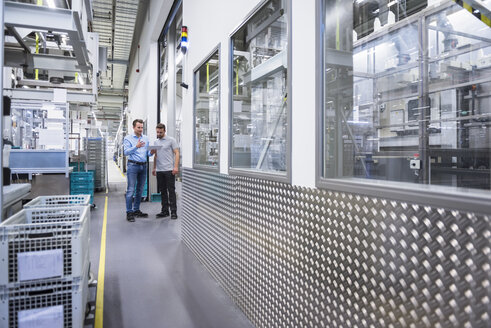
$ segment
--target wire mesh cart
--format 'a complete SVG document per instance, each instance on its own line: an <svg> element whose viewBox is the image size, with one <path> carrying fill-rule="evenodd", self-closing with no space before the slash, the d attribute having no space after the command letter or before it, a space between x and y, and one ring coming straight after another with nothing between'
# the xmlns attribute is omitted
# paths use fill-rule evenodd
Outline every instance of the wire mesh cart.
<svg viewBox="0 0 491 328"><path fill-rule="evenodd" d="M47 327L83 327L83 323L87 304L89 271L90 208L86 206L74 206L38 208L34 207L24 209L0 224L0 261L6 264L0 267L0 327L26 327L35 324ZM47 200L35 199L37 204Z"/></svg>

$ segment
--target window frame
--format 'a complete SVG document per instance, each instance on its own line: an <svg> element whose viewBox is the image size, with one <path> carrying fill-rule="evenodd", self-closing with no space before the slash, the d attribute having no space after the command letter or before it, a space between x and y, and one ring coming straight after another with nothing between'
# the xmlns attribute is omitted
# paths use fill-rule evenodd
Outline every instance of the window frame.
<svg viewBox="0 0 491 328"><path fill-rule="evenodd" d="M195 169L213 172L220 172L221 141L222 134L221 127L221 107L222 109L221 100L221 76L222 72L221 47L221 43L218 43L205 57L204 59L197 64L193 71L193 150L192 155L193 165L193 169ZM196 141L196 99L199 81L197 84L196 77L196 72L205 64L212 58L215 53L218 53L218 62L219 60L218 69L219 78L218 85L218 97L219 101L218 108L218 127L219 131L218 140L218 160L216 166L207 165L196 163L195 157Z"/></svg>
<svg viewBox="0 0 491 328"><path fill-rule="evenodd" d="M292 157L292 11L292 0L284 0L286 5L286 15L288 26L288 33L287 38L288 42L287 51L287 88L288 100L287 107L288 113L286 116L287 125L286 138L286 171L283 173L277 173L261 171L251 169L237 168L233 167L233 133L232 129L233 123L233 91L233 63L234 55L233 36L243 27L249 22L251 18L267 4L271 0L262 0L246 15L242 21L229 35L228 79L229 97L228 101L229 108L228 115L229 113L228 136L229 140L228 153L228 170L230 175L242 176L286 183L291 183Z"/></svg>
<svg viewBox="0 0 491 328"><path fill-rule="evenodd" d="M174 0L171 8L161 31L158 38L157 45L157 68L158 66L157 81L157 123L161 123L161 113L160 115L161 107L161 100L160 102L161 94L160 81L161 77L160 73L161 69L161 54L160 46L166 36L171 28L171 24L173 24L177 12L182 5L183 0Z"/></svg>
<svg viewBox="0 0 491 328"><path fill-rule="evenodd" d="M324 76L323 72L324 64L324 30L323 19L326 0L316 0L316 39L315 54L316 74L315 78L316 84L316 135L315 146L316 152L315 156L316 166L316 188L349 193L358 194L386 199L445 208L456 209L486 214L490 214L491 192L483 190L458 187L401 182L386 180L376 180L357 178L327 178L323 177L324 146L325 138L323 130L324 126ZM441 10L440 6L427 11L425 18ZM414 22L416 17L407 17L407 23ZM446 5L450 7L456 3L449 1Z"/></svg>

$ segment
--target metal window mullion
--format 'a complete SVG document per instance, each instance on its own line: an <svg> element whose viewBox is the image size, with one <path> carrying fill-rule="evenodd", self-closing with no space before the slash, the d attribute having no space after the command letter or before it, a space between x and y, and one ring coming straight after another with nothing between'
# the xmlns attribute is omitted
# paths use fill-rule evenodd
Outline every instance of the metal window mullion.
<svg viewBox="0 0 491 328"><path fill-rule="evenodd" d="M4 61L4 42L0 42L0 70L2 73L2 77L0 80L0 90L3 90L3 77L4 67L3 69ZM3 170L0 170L0 208L3 212ZM4 132L3 131L3 116L4 112L3 103L3 98L0 102L0 111L1 115L0 120L0 131ZM0 26L4 26L4 0L0 5ZM4 164L3 163L3 137L1 143L0 156L0 163ZM1 40L4 40L4 28L2 28L0 34ZM0 223L4 219L0 213Z"/></svg>
<svg viewBox="0 0 491 328"><path fill-rule="evenodd" d="M419 105L419 154L422 166L419 178L420 183L425 184L429 184L429 132L428 134L429 116L430 112L428 106L428 47L427 48L428 33L426 27L426 17L422 16L418 23L419 47L419 59L420 63L419 68L419 81L418 85Z"/></svg>
<svg viewBox="0 0 491 328"><path fill-rule="evenodd" d="M175 125L176 115L176 90L177 92L176 83L176 69L175 65L176 53L175 49L176 41L176 27L175 20L173 20L170 25L170 29L168 35L168 54L169 58L168 71L167 106L167 127L166 131L169 136L176 137Z"/></svg>

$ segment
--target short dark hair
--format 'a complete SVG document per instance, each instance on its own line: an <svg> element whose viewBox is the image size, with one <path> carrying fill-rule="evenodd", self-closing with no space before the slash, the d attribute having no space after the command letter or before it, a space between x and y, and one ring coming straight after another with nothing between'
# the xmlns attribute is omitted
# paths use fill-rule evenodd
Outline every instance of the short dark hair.
<svg viewBox="0 0 491 328"><path fill-rule="evenodd" d="M166 127L165 124L161 123L158 123L156 127L158 129L164 129L162 130L166 131Z"/></svg>
<svg viewBox="0 0 491 328"><path fill-rule="evenodd" d="M135 119L132 124L133 124L133 127L135 127L137 123L145 124L144 123L142 119Z"/></svg>

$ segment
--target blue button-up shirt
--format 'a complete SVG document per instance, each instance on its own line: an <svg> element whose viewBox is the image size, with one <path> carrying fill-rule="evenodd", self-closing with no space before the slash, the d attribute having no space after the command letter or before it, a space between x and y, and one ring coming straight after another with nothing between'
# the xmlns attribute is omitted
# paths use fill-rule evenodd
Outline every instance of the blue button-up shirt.
<svg viewBox="0 0 491 328"><path fill-rule="evenodd" d="M130 134L132 135L127 135L124 139L123 143L124 147L124 155L128 157L128 159L133 161L140 162L147 162L147 156L153 155L148 151L149 141L147 136L143 135L139 138L134 134ZM136 147L139 139L143 142L145 142L145 145L139 148Z"/></svg>

